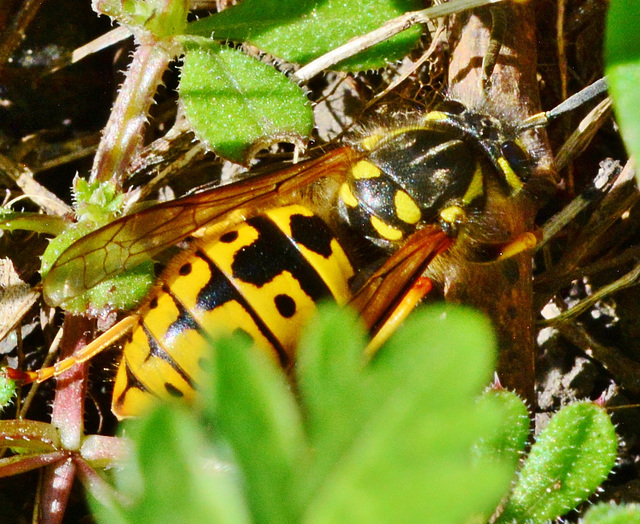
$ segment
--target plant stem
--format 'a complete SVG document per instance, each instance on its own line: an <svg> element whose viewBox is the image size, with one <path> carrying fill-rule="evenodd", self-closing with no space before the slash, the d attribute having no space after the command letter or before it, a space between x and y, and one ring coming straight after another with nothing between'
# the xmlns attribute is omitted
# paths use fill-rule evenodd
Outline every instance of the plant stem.
<svg viewBox="0 0 640 524"><path fill-rule="evenodd" d="M167 47L155 40L148 43L144 42L135 50L132 61L124 82L118 94L96 154L91 174L91 182L111 180L117 187L122 187L122 183L133 158L142 145L148 112L157 88L162 81L162 76L174 55Z"/></svg>
<svg viewBox="0 0 640 524"><path fill-rule="evenodd" d="M84 434L84 400L86 392L87 364L83 363L68 370L58 377L52 415L52 424L58 428L63 449L70 451L79 450ZM62 521L75 475L76 467L73 457L69 456L66 460L61 461L46 468L43 480L43 491L41 496L42 522L53 523ZM85 346L92 331L92 324L86 317L66 315L64 325L64 331L61 347L61 358L68 356Z"/></svg>

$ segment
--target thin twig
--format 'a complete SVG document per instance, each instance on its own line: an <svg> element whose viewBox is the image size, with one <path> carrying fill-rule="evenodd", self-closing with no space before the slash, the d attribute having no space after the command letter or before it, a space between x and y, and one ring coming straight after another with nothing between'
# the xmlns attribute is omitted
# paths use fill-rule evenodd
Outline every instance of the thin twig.
<svg viewBox="0 0 640 524"><path fill-rule="evenodd" d="M488 5L499 3L504 0L457 0L455 1L418 11L409 12L387 22L379 28L364 35L354 38L345 44L325 54L298 70L293 76L297 81L305 82L320 72L336 64L400 33L417 24L422 24L432 19L437 18Z"/></svg>

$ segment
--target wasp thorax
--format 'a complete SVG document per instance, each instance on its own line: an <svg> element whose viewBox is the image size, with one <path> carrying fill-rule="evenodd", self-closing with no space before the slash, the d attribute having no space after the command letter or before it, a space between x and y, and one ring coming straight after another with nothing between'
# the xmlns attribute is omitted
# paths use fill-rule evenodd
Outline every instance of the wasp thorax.
<svg viewBox="0 0 640 524"><path fill-rule="evenodd" d="M378 245L389 247L401 241L421 224L441 221L441 212L446 209L457 209L460 213L483 193L482 174L478 164L478 150L469 144L470 138L457 126L448 125L449 121L456 116L433 111L421 124L396 130L385 134L381 133L364 138L361 147L364 158L352 166L349 178L341 188L339 205L341 216L352 228L364 232L365 236ZM454 221L460 221L459 212Z"/></svg>
<svg viewBox="0 0 640 524"><path fill-rule="evenodd" d="M485 189L485 176L492 172L510 194L522 189L527 170L528 158L515 142L506 139L500 124L496 119L467 111L461 105L450 102L439 110L429 112L412 125L393 130L377 130L356 144L364 157L352 166L348 178L340 190L339 208L341 217L350 226L379 246L390 247L402 241L418 227L430 223L439 223L450 235L455 235L460 224L464 223L467 209L471 206L482 206Z"/></svg>

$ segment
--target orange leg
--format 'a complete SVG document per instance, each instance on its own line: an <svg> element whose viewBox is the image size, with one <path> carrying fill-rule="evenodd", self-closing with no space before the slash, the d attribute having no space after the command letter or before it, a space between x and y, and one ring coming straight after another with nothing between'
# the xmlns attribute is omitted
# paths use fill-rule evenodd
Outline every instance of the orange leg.
<svg viewBox="0 0 640 524"><path fill-rule="evenodd" d="M10 368L5 369L6 376L23 384L26 384L35 382L40 383L58 375L78 364L84 363L112 345L135 327L139 321L139 317L135 315L130 315L123 319L93 341L76 354L62 360L53 366L42 368L36 371L23 371Z"/></svg>
<svg viewBox="0 0 640 524"><path fill-rule="evenodd" d="M368 356L373 355L388 339L402 323L413 310L433 288L432 281L426 277L419 277L413 284L396 307L378 330L368 345L365 351Z"/></svg>

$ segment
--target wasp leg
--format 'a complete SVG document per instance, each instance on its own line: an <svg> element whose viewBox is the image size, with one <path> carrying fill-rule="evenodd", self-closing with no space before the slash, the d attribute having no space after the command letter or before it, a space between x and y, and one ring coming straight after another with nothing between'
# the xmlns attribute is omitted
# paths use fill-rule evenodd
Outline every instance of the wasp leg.
<svg viewBox="0 0 640 524"><path fill-rule="evenodd" d="M432 289L433 285L430 279L426 277L419 277L414 283L378 330L366 348L365 353L369 356L373 355L388 339L414 309Z"/></svg>
<svg viewBox="0 0 640 524"><path fill-rule="evenodd" d="M490 86L490 79L497 62L501 50L507 23L507 18L505 10L500 6L496 6L491 9L492 25L489 43L482 62L482 89L485 90Z"/></svg>
<svg viewBox="0 0 640 524"><path fill-rule="evenodd" d="M5 369L6 376L11 379L15 380L24 385L35 382L40 383L50 378L59 376L63 372L68 370L74 366L85 362L89 360L112 345L135 327L139 321L138 315L130 315L117 323L112 327L89 344L76 354L62 360L53 366L47 367L34 371L23 371L10 368Z"/></svg>

